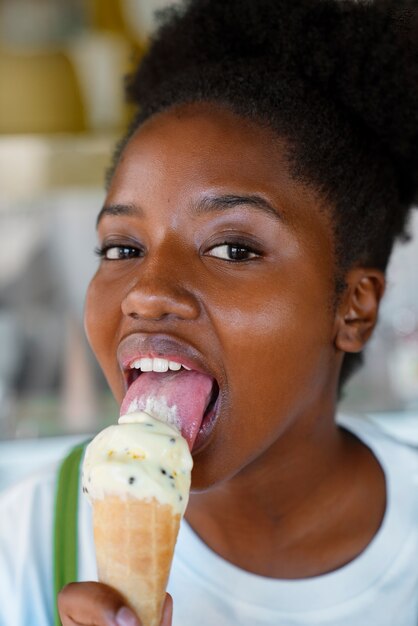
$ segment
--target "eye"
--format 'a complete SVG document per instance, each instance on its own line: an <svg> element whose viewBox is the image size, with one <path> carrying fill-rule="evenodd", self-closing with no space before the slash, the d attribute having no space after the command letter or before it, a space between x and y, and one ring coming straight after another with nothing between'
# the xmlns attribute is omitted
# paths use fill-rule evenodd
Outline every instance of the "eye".
<svg viewBox="0 0 418 626"><path fill-rule="evenodd" d="M106 245L102 247L95 250L95 253L102 259L111 261L120 260L124 260L143 256L143 251L140 249L132 246L112 244L113 245Z"/></svg>
<svg viewBox="0 0 418 626"><path fill-rule="evenodd" d="M233 243L224 243L220 245L217 245L210 249L207 254L210 256L229 261L240 262L247 261L259 257L260 253L251 248L248 244L243 244L235 242Z"/></svg>

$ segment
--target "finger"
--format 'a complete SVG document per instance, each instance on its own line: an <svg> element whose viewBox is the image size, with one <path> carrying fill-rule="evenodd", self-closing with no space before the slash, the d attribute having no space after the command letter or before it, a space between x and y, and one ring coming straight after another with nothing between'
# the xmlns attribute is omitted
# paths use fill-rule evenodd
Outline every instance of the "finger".
<svg viewBox="0 0 418 626"><path fill-rule="evenodd" d="M163 609L161 624L160 626L171 626L172 624L173 605L173 601L171 595L167 593L166 596L164 604Z"/></svg>
<svg viewBox="0 0 418 626"><path fill-rule="evenodd" d="M86 626L86 624L80 624L80 623L73 620L72 618L67 615L61 615L60 613L60 619L62 626Z"/></svg>
<svg viewBox="0 0 418 626"><path fill-rule="evenodd" d="M62 626L80 626L80 625L70 618L66 616L60 616Z"/></svg>
<svg viewBox="0 0 418 626"><path fill-rule="evenodd" d="M58 608L63 626L117 626L140 626L140 622L130 610L125 607L126 603L121 595L111 587L96 582L87 582L85 583L71 583L63 588L58 596ZM126 611L120 612L124 606Z"/></svg>
<svg viewBox="0 0 418 626"><path fill-rule="evenodd" d="M116 615L116 622L117 626L141 626L142 623L136 616L128 607L124 606L119 609Z"/></svg>

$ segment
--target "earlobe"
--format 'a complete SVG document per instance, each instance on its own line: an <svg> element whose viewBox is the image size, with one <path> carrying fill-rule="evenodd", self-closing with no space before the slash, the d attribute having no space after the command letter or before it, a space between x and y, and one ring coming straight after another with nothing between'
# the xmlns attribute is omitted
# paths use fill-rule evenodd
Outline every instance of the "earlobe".
<svg viewBox="0 0 418 626"><path fill-rule="evenodd" d="M380 270L364 268L356 268L349 271L345 279L346 288L338 307L336 318L335 347L340 351L355 353L361 351L370 337L377 322L379 305L385 289L385 276Z"/></svg>

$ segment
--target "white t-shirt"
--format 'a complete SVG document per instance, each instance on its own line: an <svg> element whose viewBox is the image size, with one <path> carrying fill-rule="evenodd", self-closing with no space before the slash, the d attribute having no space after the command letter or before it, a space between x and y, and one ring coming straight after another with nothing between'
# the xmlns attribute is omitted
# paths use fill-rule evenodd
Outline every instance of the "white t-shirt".
<svg viewBox="0 0 418 626"><path fill-rule="evenodd" d="M363 418L339 418L342 425L353 432L371 448L381 464L386 476L387 490L387 508L381 528L364 552L349 564L334 572L314 578L288 581L262 577L242 570L224 560L208 548L184 522L180 531L168 589L174 597L174 626L328 626L418 626L418 450L390 438ZM50 468L0 495L0 626L49 626L53 624L52 537L56 468ZM79 580L95 580L96 574L91 525L91 511L86 499L80 494L79 521Z"/></svg>

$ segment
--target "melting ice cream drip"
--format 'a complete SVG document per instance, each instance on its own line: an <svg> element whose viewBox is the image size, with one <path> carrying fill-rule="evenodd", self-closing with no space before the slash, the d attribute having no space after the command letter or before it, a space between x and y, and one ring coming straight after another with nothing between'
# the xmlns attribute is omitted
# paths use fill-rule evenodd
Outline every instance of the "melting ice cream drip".
<svg viewBox="0 0 418 626"><path fill-rule="evenodd" d="M136 398L131 402L124 417L125 418L130 414L142 411L167 424L175 428L180 432L181 430L181 424L176 405L168 406L167 401L165 396L160 395L156 396L146 396L145 403L143 398L138 399ZM124 419L125 423L130 420L128 419Z"/></svg>

